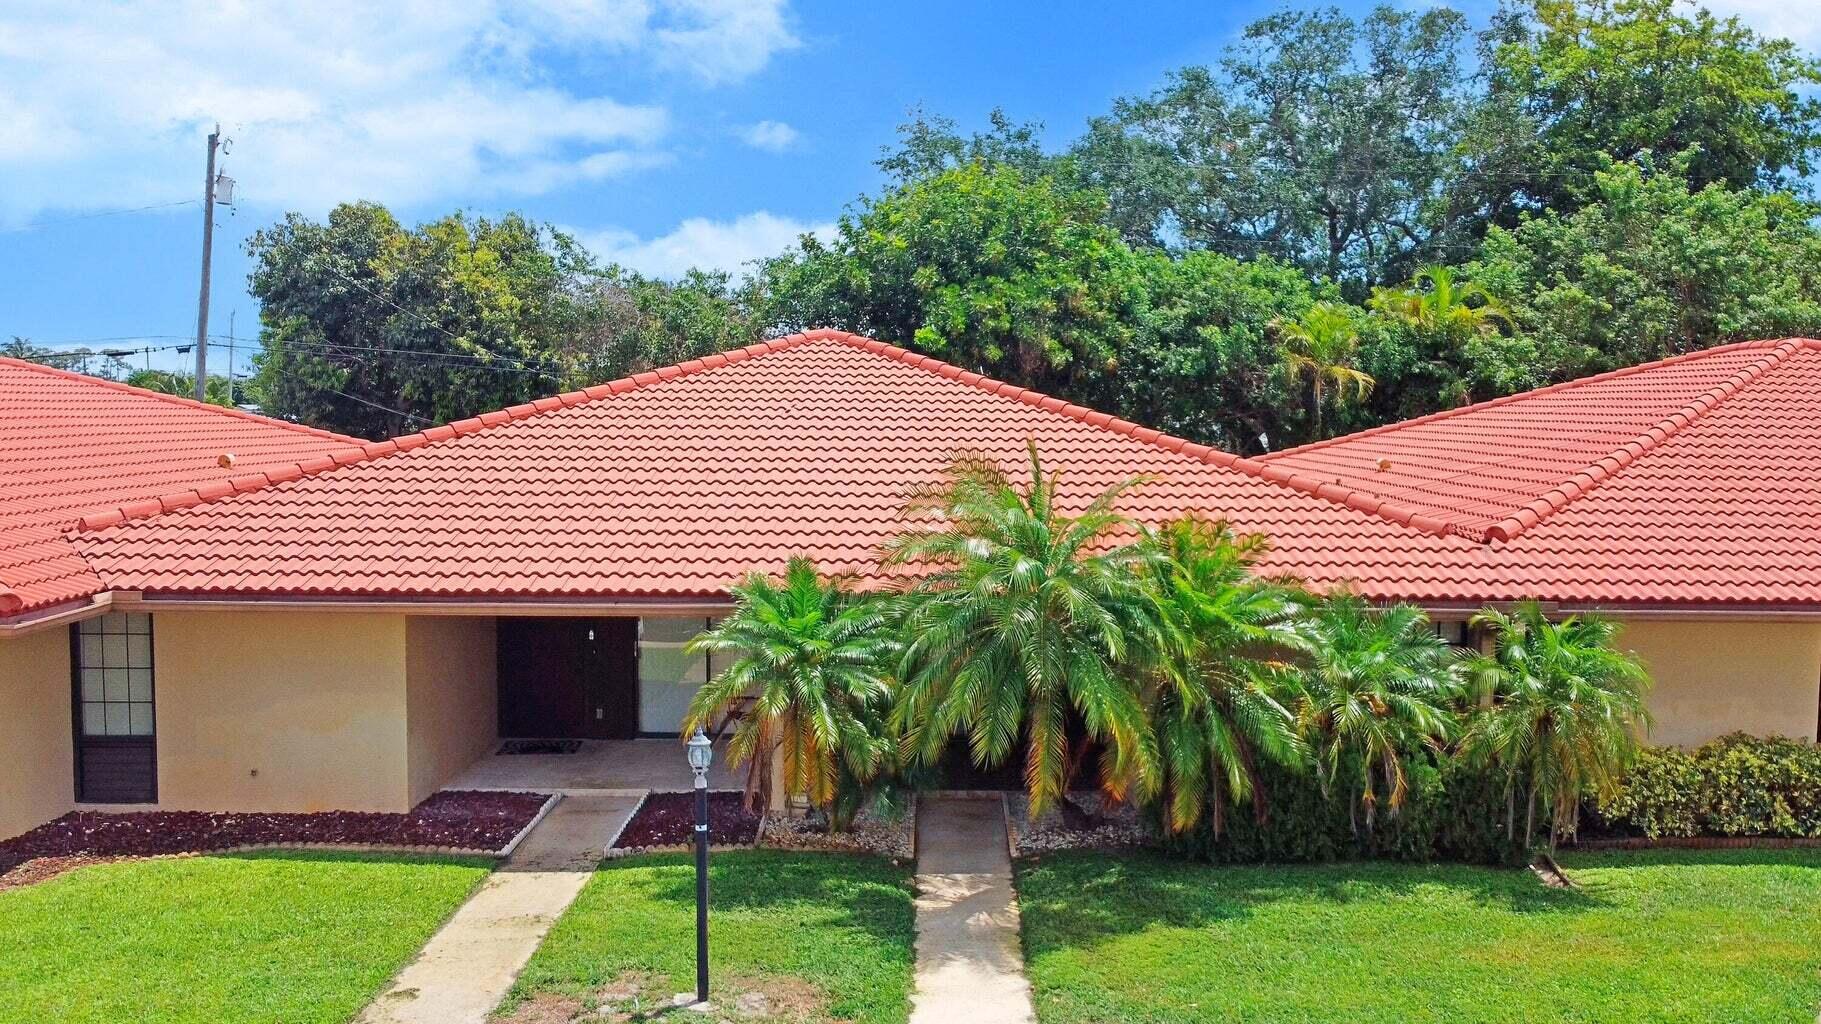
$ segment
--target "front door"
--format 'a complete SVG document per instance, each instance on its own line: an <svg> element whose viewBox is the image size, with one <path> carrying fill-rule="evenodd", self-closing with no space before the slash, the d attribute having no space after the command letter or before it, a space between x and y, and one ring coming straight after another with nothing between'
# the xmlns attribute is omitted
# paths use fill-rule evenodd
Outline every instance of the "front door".
<svg viewBox="0 0 1821 1024"><path fill-rule="evenodd" d="M587 698L585 736L597 739L631 739L638 734L638 671L637 662L638 620L634 618L604 618L586 620L584 641L588 660L584 689Z"/></svg>
<svg viewBox="0 0 1821 1024"><path fill-rule="evenodd" d="M499 733L504 737L623 739L636 735L637 717L636 618L501 618L498 624Z"/></svg>

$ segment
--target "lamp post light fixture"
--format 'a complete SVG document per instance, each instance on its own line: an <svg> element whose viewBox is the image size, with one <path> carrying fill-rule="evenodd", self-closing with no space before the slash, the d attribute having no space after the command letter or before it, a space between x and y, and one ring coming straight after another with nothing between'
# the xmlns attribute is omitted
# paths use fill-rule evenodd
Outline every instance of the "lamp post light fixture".
<svg viewBox="0 0 1821 1024"><path fill-rule="evenodd" d="M696 1004L706 1004L708 997L708 872L709 828L707 774L713 758L712 743L699 726L687 745L688 762L694 777L695 803L695 848L697 913Z"/></svg>

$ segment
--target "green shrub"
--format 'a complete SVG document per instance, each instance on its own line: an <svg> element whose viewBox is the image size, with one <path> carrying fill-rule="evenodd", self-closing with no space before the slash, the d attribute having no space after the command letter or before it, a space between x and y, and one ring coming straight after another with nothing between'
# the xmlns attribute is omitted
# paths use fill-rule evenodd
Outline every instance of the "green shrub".
<svg viewBox="0 0 1821 1024"><path fill-rule="evenodd" d="M1668 747L1644 750L1616 796L1598 806L1599 816L1613 829L1649 837L1736 836L1821 837L1821 747L1806 741L1732 733L1689 752Z"/></svg>
<svg viewBox="0 0 1821 1024"><path fill-rule="evenodd" d="M1394 815L1381 810L1373 828L1366 830L1361 816L1350 814L1352 788L1342 779L1333 780L1331 795L1324 797L1314 775L1262 764L1259 783L1267 798L1268 815L1261 825L1249 806L1229 808L1222 834L1217 838L1207 820L1185 833L1164 837L1164 848L1179 855L1217 863L1242 864L1377 859L1404 861L1450 860L1496 864L1512 860L1516 854L1505 832L1506 804L1502 780L1458 761L1423 752L1404 757L1409 789L1403 808Z"/></svg>

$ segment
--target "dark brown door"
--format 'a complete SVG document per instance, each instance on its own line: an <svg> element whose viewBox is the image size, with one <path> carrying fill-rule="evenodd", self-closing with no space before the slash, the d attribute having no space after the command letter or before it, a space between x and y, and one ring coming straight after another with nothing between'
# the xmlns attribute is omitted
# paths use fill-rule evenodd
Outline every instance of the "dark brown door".
<svg viewBox="0 0 1821 1024"><path fill-rule="evenodd" d="M588 695L588 737L600 739L629 739L637 736L638 726L637 618L615 618L589 620L587 641L592 664L586 675L586 688Z"/></svg>
<svg viewBox="0 0 1821 1024"><path fill-rule="evenodd" d="M507 737L534 738L572 738L584 736L583 648L577 619L503 618L498 621L498 668L500 735Z"/></svg>
<svg viewBox="0 0 1821 1024"><path fill-rule="evenodd" d="M501 618L498 624L499 727L503 738L629 738L637 732L636 618Z"/></svg>

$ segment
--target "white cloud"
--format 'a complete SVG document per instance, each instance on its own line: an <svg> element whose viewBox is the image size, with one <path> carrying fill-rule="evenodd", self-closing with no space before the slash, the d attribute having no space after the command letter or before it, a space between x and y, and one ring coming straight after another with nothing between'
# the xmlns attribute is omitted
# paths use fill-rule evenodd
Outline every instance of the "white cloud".
<svg viewBox="0 0 1821 1024"><path fill-rule="evenodd" d="M787 123L769 120L763 120L741 130L738 135L750 146L775 153L784 151L796 143L800 137L800 133Z"/></svg>
<svg viewBox="0 0 1821 1024"><path fill-rule="evenodd" d="M1812 52L1821 49L1821 20L1813 9L1800 2L1789 0L1700 0L1700 4L1688 3L1688 6L1704 6L1718 17L1735 16L1761 35L1790 39Z"/></svg>
<svg viewBox="0 0 1821 1024"><path fill-rule="evenodd" d="M579 241L602 259L653 276L673 279L693 267L737 272L751 261L776 255L795 242L800 234L811 233L826 239L833 236L833 223L809 223L758 210L726 221L691 217L667 234L647 239L620 229L573 232Z"/></svg>
<svg viewBox="0 0 1821 1024"><path fill-rule="evenodd" d="M552 73L559 66L668 70L714 85L748 76L793 45L783 0L501 0L453 4L416 0L393 3L170 0L117 5L15 0L0 17L0 222L24 220L47 208L118 207L185 197L196 190L206 127L218 119L236 144L223 163L247 202L315 210L356 196L396 203L534 193L660 163L669 118L661 106L622 102Z"/></svg>

